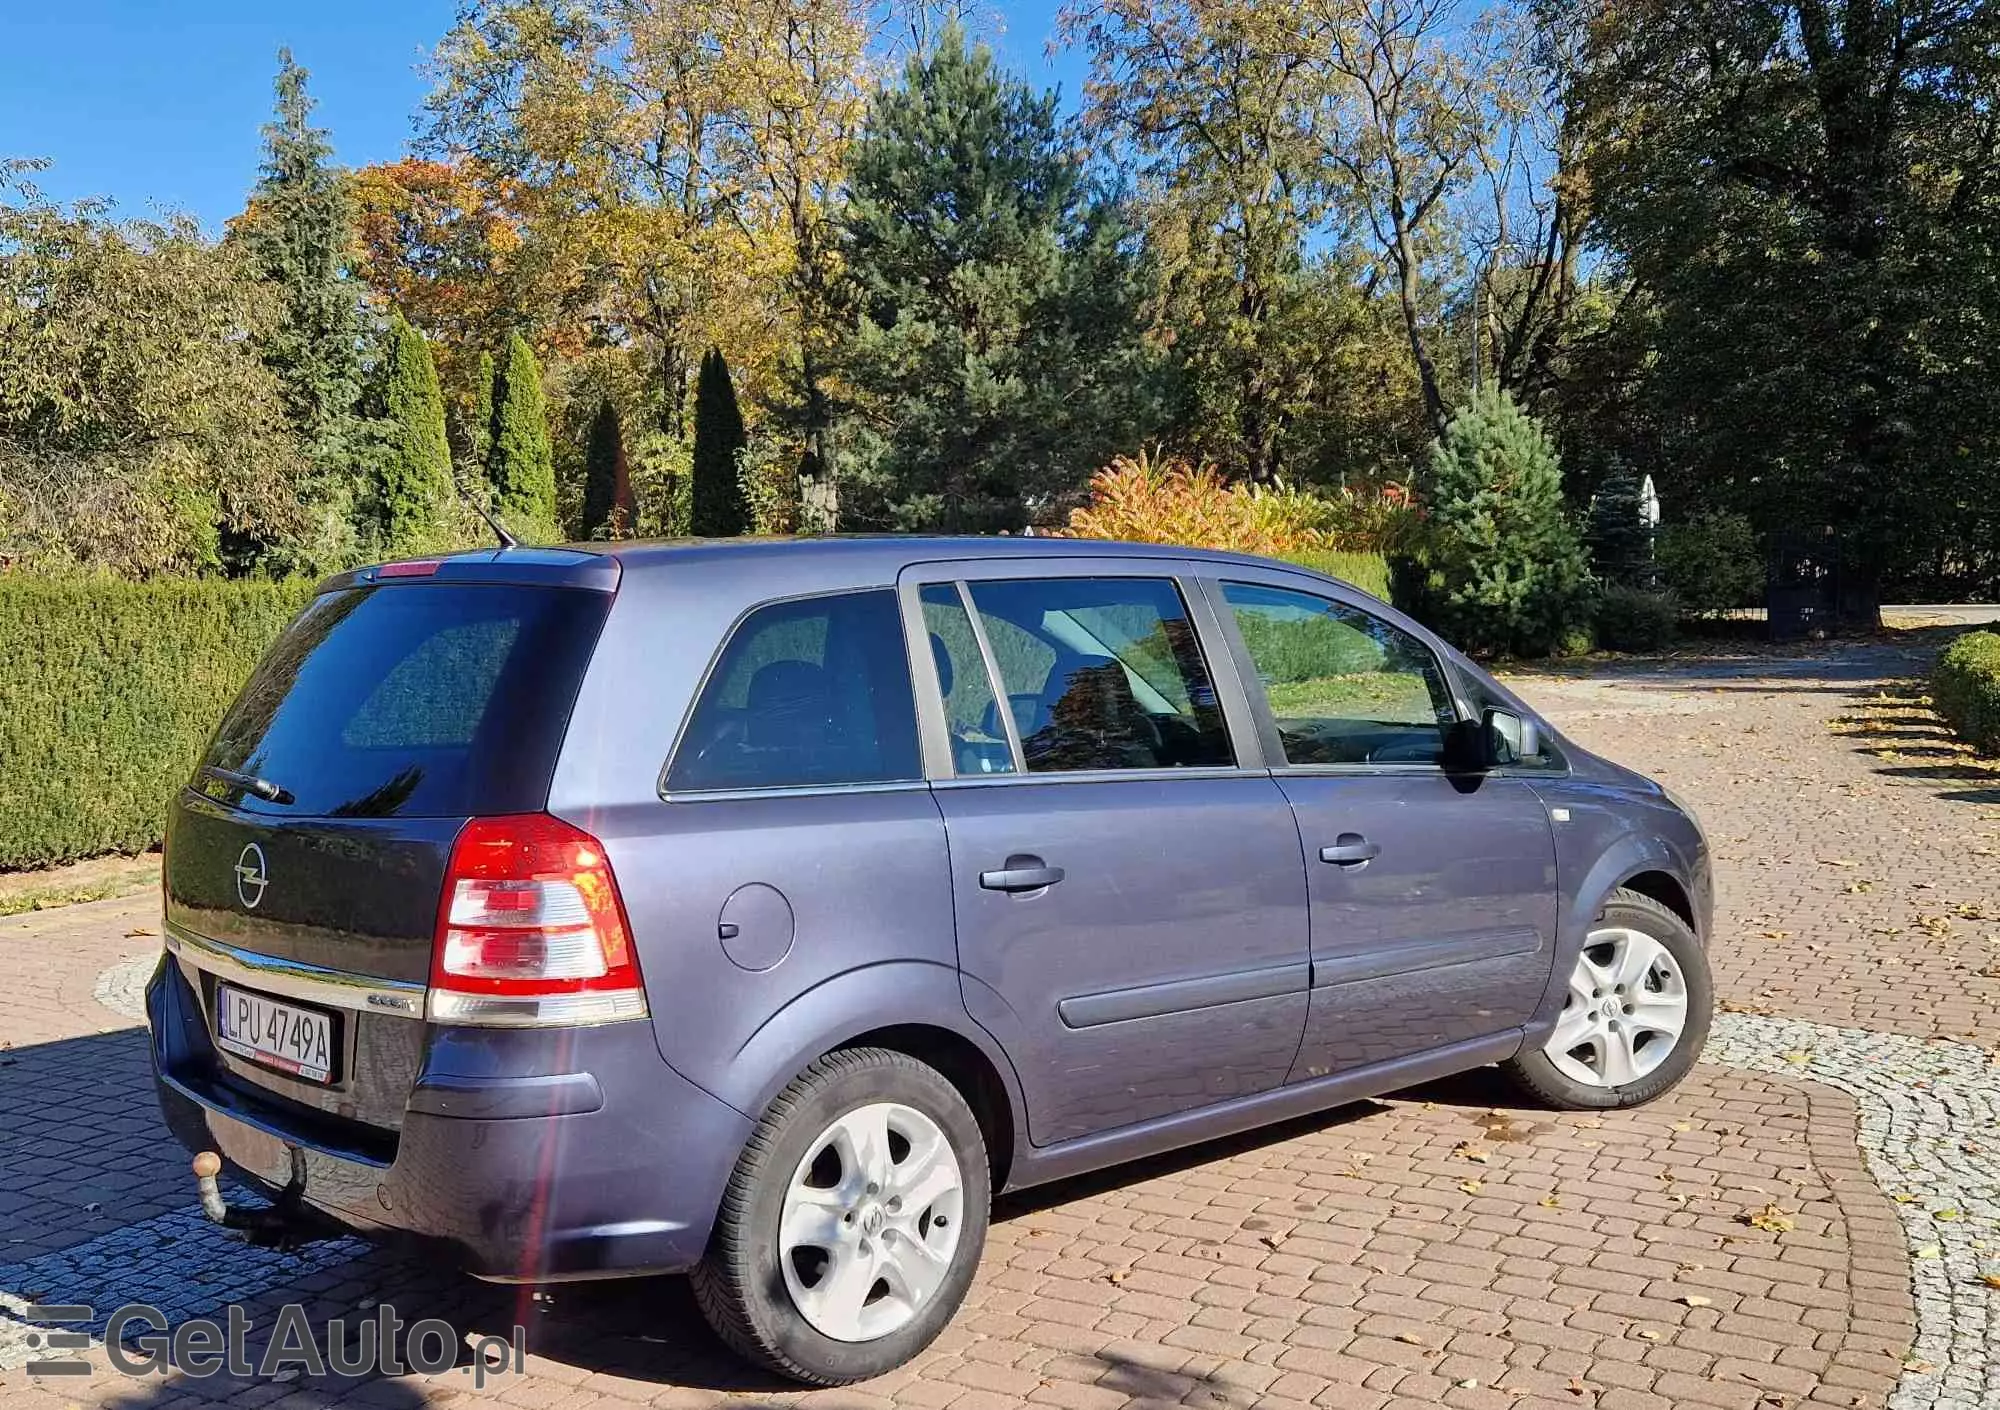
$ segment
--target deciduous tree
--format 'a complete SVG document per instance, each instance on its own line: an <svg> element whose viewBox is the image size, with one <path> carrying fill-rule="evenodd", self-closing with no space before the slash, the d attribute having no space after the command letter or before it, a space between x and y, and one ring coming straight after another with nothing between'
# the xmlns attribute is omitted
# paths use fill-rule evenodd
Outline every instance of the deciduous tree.
<svg viewBox="0 0 2000 1410"><path fill-rule="evenodd" d="M29 182L35 164L0 162L0 563L105 569L135 575L221 571L224 535L303 555L312 525L298 502L304 467L287 418L283 387L256 349L276 316L266 287L247 276L239 249L208 243L190 218L120 223L101 202L64 209L44 200Z"/></svg>

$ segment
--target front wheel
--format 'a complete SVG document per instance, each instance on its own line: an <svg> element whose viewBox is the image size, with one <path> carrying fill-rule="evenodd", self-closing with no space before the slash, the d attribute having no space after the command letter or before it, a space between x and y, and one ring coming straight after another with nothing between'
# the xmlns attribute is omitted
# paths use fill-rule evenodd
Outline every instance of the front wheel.
<svg viewBox="0 0 2000 1410"><path fill-rule="evenodd" d="M949 1322L967 1291L983 1248L991 1189L986 1150L978 1123L958 1091L935 1070L899 1052L856 1048L827 1055L811 1065L774 1100L746 1146L727 1188L708 1251L690 1277L703 1315L736 1352L792 1378L818 1385L839 1385L882 1374L918 1354Z"/></svg>
<svg viewBox="0 0 2000 1410"><path fill-rule="evenodd" d="M1634 891L1617 890L1588 934L1567 983L1563 1009L1546 1043L1501 1065L1503 1073L1536 1100L1561 1109L1629 1108L1657 1098L1682 1080L1699 1058L1712 1018L1712 984L1705 951L1684 921L1661 903Z"/></svg>

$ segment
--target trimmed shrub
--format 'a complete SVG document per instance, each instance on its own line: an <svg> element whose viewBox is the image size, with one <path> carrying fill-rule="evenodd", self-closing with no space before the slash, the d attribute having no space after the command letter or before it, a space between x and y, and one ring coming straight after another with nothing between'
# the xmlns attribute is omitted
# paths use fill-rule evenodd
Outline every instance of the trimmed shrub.
<svg viewBox="0 0 2000 1410"><path fill-rule="evenodd" d="M265 648L313 595L311 582L131 581L111 579L53 579L0 575L0 737L0 870L45 866L112 852L138 852L160 843L168 801L188 777L203 746Z"/></svg>
<svg viewBox="0 0 2000 1410"><path fill-rule="evenodd" d="M1380 553L1333 550L1305 550L1278 555L1285 560L1314 571L1338 578L1386 602L1390 597L1389 563Z"/></svg>
<svg viewBox="0 0 2000 1410"><path fill-rule="evenodd" d="M1758 603L1764 595L1767 569L1749 520L1741 514L1718 511L1698 515L1684 522L1663 526L1657 535L1656 558L1665 587L1676 595L1686 612L1705 616Z"/></svg>
<svg viewBox="0 0 2000 1410"><path fill-rule="evenodd" d="M1981 631L1959 636L1939 658L1931 677L1930 692L1935 710L1956 733L1983 753L2000 755L2000 633Z"/></svg>
<svg viewBox="0 0 2000 1410"><path fill-rule="evenodd" d="M1612 583L1605 586L1597 600L1594 615L1594 631L1597 644L1604 649L1623 652L1655 652L1670 646L1675 639L1681 606L1671 593L1653 592L1621 583Z"/></svg>

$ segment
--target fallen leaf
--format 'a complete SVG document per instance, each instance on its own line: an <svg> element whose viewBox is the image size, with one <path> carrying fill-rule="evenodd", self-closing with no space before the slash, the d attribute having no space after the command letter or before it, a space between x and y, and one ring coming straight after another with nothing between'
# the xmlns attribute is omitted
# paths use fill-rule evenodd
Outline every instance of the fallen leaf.
<svg viewBox="0 0 2000 1410"><path fill-rule="evenodd" d="M1569 1379L1566 1389L1573 1395L1581 1397L1589 1393L1589 1388L1581 1377L1573 1376Z"/></svg>
<svg viewBox="0 0 2000 1410"><path fill-rule="evenodd" d="M1394 1339L1399 1342L1412 1345L1420 1346L1424 1345L1423 1340L1415 1334L1407 1332L1396 1333Z"/></svg>
<svg viewBox="0 0 2000 1410"><path fill-rule="evenodd" d="M1791 1215L1774 1203L1738 1217L1740 1222L1765 1231L1776 1233L1791 1232L1797 1227Z"/></svg>
<svg viewBox="0 0 2000 1410"><path fill-rule="evenodd" d="M1945 1222L1956 1221L1962 1217L1959 1210L1954 1207L1946 1207L1933 1212L1934 1220Z"/></svg>
<svg viewBox="0 0 2000 1410"><path fill-rule="evenodd" d="M1452 1153L1455 1157L1478 1163L1486 1163L1490 1161L1491 1153L1487 1150L1468 1142L1461 1142L1454 1149Z"/></svg>
<svg viewBox="0 0 2000 1410"><path fill-rule="evenodd" d="M1714 1303L1711 1298L1697 1294L1684 1294L1676 1300L1691 1308L1697 1308L1710 1306Z"/></svg>
<svg viewBox="0 0 2000 1410"><path fill-rule="evenodd" d="M1978 1281L1989 1288L2000 1289L2000 1272L1987 1271L1979 1274Z"/></svg>
<svg viewBox="0 0 2000 1410"><path fill-rule="evenodd" d="M1121 1269L1115 1269L1107 1274L1107 1280L1114 1285L1121 1284L1129 1278L1129 1270Z"/></svg>
<svg viewBox="0 0 2000 1410"><path fill-rule="evenodd" d="M1478 1194L1483 1188L1483 1182L1477 1179L1472 1179L1458 1183L1458 1188L1468 1194Z"/></svg>
<svg viewBox="0 0 2000 1410"><path fill-rule="evenodd" d="M1556 1208L1560 1207L1560 1201L1558 1197L1552 1194L1545 1197L1538 1202L1542 1208Z"/></svg>

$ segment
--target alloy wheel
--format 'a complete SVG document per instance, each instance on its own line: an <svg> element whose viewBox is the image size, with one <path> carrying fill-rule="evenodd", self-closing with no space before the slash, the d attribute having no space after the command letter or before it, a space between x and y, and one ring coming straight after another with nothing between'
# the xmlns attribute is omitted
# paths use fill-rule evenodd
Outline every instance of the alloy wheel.
<svg viewBox="0 0 2000 1410"><path fill-rule="evenodd" d="M787 1186L778 1233L778 1252L787 1291L801 1315L822 1335L844 1342L867 1342L893 1333L909 1323L933 1297L949 1271L959 1242L964 1200L962 1175L956 1154L941 1127L921 1111L900 1103L873 1103L838 1116L814 1141Z"/></svg>
<svg viewBox="0 0 2000 1410"><path fill-rule="evenodd" d="M1563 1011L1544 1051L1556 1068L1569 1079L1596 1088L1620 1087L1642 1079L1656 1069L1674 1050L1688 1019L1689 993L1680 966L1665 945L1645 932L1624 926L1591 931L1570 978Z"/></svg>

